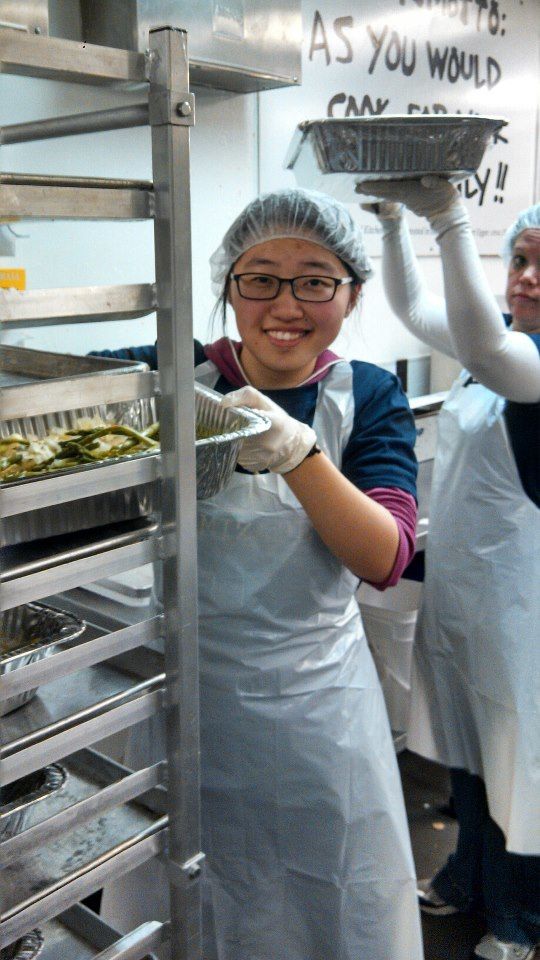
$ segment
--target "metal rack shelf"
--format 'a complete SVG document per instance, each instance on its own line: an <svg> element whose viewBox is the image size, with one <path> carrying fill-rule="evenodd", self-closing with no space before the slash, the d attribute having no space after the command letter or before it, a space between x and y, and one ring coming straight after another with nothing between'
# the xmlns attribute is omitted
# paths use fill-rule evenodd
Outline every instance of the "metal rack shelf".
<svg viewBox="0 0 540 960"><path fill-rule="evenodd" d="M34 327L64 324L136 319L152 313L156 308L156 292L154 284L131 284L114 286L69 288L21 291L11 290L0 290L0 307L3 329L13 329L30 326Z"/></svg>
<svg viewBox="0 0 540 960"><path fill-rule="evenodd" d="M84 134L145 125L149 123L149 111L147 103L140 103L111 109L92 112L4 126L1 135L3 144L19 143L84 133Z"/></svg>
<svg viewBox="0 0 540 960"><path fill-rule="evenodd" d="M3 841L1 869L19 862L53 839L94 820L98 816L151 791L152 801L158 813L165 813L165 797L163 787L165 764L160 763L133 773L94 750L84 749L62 760L61 769L67 781L67 789L59 789L57 797L54 792L37 803L37 817L31 804L24 813L26 824L25 830ZM158 787L163 791L163 795L159 793Z"/></svg>
<svg viewBox="0 0 540 960"><path fill-rule="evenodd" d="M55 476L51 474L45 474L30 483L22 483L0 491L0 519L53 505L82 499L115 490L123 490L129 487L153 482L159 478L160 470L160 463L158 454L148 454L141 457L115 463L90 465L81 471Z"/></svg>
<svg viewBox="0 0 540 960"><path fill-rule="evenodd" d="M72 849L78 842L84 846L85 837L68 838L64 845L55 844L51 847L44 847L33 857L11 869L7 866L2 875L5 906L0 930L4 943L12 942L44 920L48 920L109 882L147 861L165 850L167 817L153 818L147 814L139 818L138 829L114 844L112 835L121 836L118 818L108 817L109 836L104 829L96 840L88 861L82 858L73 870ZM38 876L41 885L37 893L31 889ZM101 816L99 820L100 828L108 816ZM13 872L11 883L5 877ZM23 902L19 899L21 895L27 897ZM88 837L88 824L84 829Z"/></svg>
<svg viewBox="0 0 540 960"><path fill-rule="evenodd" d="M166 709L167 762L133 772L99 759L110 774L67 805L54 809L3 844L4 911L0 931L3 945L12 943L39 922L50 932L41 956L97 957L101 960L141 960L168 939L173 960L200 959L198 756L198 691L196 629L195 500L196 474L191 315L189 128L193 123L185 31L164 27L151 30L148 55L49 38L26 36L0 29L0 71L24 76L141 89L146 102L112 110L5 127L4 144L151 123L153 182L0 173L0 215L14 219L154 220L156 283L83 289L1 293L8 328L135 318L156 310L161 363L159 375L141 371L60 377L41 383L18 383L3 390L1 419L9 420L153 397L160 396L161 453L19 484L0 490L0 513L5 519L60 504L84 503L88 498L147 484L160 484L158 515L3 548L0 578L0 608L5 610L64 591L82 592L84 585L150 563L161 563L164 583L163 615L125 624L103 614L72 644L61 645L48 659L22 666L4 679L2 700L40 686L36 697L3 719L4 746L0 755L0 782L11 783L53 761L63 760L71 770L92 769L92 744ZM159 854L167 858L170 877L171 923L148 923L122 938L77 903L81 898ZM158 640L164 644L164 657L146 646ZM129 830L121 826L135 811ZM82 837L76 850L69 838ZM167 808L175 811L168 826Z"/></svg>
<svg viewBox="0 0 540 960"><path fill-rule="evenodd" d="M153 651L145 650L144 657L136 656L137 651L98 664L47 683L40 688L38 695L21 710L16 710L2 718L3 744L0 749L1 771L0 783L9 783L61 758L66 752L81 749L107 736L150 717L163 707L163 687L164 681L163 658Z"/></svg>
<svg viewBox="0 0 540 960"><path fill-rule="evenodd" d="M152 218L154 214L154 200L152 184L145 181L129 181L83 178L47 177L1 173L0 178L0 208L4 218L20 220L64 219L69 220L143 220Z"/></svg>
<svg viewBox="0 0 540 960"><path fill-rule="evenodd" d="M137 846L165 829L167 825L165 792L160 784L163 764L133 774L125 768L92 750L83 750L65 758L61 765L65 781L63 787L28 809L25 815L30 824L26 831L7 840L3 845L2 873L3 909L1 931L19 935L33 925L56 914L57 900L65 901L69 886L74 883L90 883L92 874L103 862L120 852L140 856Z"/></svg>
<svg viewBox="0 0 540 960"><path fill-rule="evenodd" d="M58 960L63 957L72 960L148 960L148 953L156 949L168 938L166 925L156 922L150 922L143 924L130 933L120 939L118 934L91 911L81 905L76 905L63 913L56 919L40 925L44 941L44 945L40 954L40 960Z"/></svg>
<svg viewBox="0 0 540 960"><path fill-rule="evenodd" d="M5 674L2 679L0 702L22 694L38 686L66 676L78 670L82 670L136 648L144 643L155 643L161 637L162 625L162 618L157 616L125 626L116 624L107 631L96 636L94 631L87 631L71 645L59 644L57 650L46 658L27 664L23 670L18 670ZM62 601L62 609L67 610L67 601Z"/></svg>
<svg viewBox="0 0 540 960"><path fill-rule="evenodd" d="M0 610L5 610L50 595L61 582L63 588L68 590L111 574L117 573L161 559L160 541L155 535L159 529L155 521L144 519L83 532L17 546L3 548L0 575Z"/></svg>
<svg viewBox="0 0 540 960"><path fill-rule="evenodd" d="M2 420L8 420L19 418L24 418L29 410L35 415L82 408L99 404L122 402L154 397L157 390L156 374L151 372L127 372L114 374L97 374L91 377L85 375L48 381L45 391L41 383L30 383L16 387L8 387L2 390Z"/></svg>
<svg viewBox="0 0 540 960"><path fill-rule="evenodd" d="M0 34L0 60L4 72L22 76L99 85L117 84L132 89L140 85L146 89L148 77L147 60L144 55L130 51L72 41L59 38L20 35L4 29Z"/></svg>

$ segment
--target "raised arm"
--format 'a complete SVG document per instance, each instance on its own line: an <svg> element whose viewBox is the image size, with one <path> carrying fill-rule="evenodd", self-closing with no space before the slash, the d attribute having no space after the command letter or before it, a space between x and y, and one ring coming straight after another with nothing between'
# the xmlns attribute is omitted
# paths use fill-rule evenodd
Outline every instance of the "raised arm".
<svg viewBox="0 0 540 960"><path fill-rule="evenodd" d="M384 587L398 578L414 549L407 539L414 539L415 506L413 493L408 495L405 505L398 497L399 491L393 491L397 507L397 520L393 512L376 499L361 490L345 476L323 452L313 453L317 438L311 427L290 417L284 410L257 390L248 386L227 395L222 402L226 405L245 405L261 411L272 422L269 431L245 440L239 458L239 463L252 473L268 470L281 474L303 507L318 535L332 553L359 578ZM412 450L414 427L413 415L396 399L393 409L387 400L389 426L377 422L376 411L371 413L373 421L371 431L361 438L364 449L366 484L367 488L380 488L379 473L389 479L385 486L394 487L394 478L406 476L410 487L415 491L416 463ZM359 451L351 448L348 455L348 472L354 475L354 460L360 456ZM399 451L393 455L399 464L387 463L385 458L391 459L390 447ZM410 515L402 517L405 506ZM377 397L373 398L373 406L377 408Z"/></svg>
<svg viewBox="0 0 540 960"><path fill-rule="evenodd" d="M449 356L454 357L453 347L449 332L444 298L430 292L420 271L401 203L383 202L375 205L365 205L377 215L382 227L383 245L382 272L384 289L389 303L396 315L410 332L431 347Z"/></svg>
<svg viewBox="0 0 540 960"><path fill-rule="evenodd" d="M436 178L425 177L422 181L380 182L366 185L370 193L390 201L403 203L413 212L428 219L441 251L448 330L453 354L477 380L496 393L516 402L533 403L540 400L540 354L529 335L507 328L500 310L487 282L472 233L467 212L456 189L449 183Z"/></svg>

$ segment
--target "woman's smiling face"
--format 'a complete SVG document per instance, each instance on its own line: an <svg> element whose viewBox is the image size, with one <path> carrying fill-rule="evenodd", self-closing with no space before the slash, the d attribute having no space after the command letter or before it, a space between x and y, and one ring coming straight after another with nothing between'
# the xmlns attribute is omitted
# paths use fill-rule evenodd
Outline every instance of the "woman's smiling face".
<svg viewBox="0 0 540 960"><path fill-rule="evenodd" d="M248 300L240 296L237 283L233 280L231 284L229 298L235 312L237 325L242 342L241 361L244 370L251 383L258 388L283 388L297 386L313 373L317 357L337 338L344 319L355 305L360 287L356 284L345 284L337 287L334 298L326 302L309 302L296 300L290 284L283 284L278 296L272 300ZM235 262L232 273L257 273L274 275L280 278L291 278L308 275L330 277L337 279L348 277L347 270L339 259L324 247L310 241L293 238L277 238L253 246Z"/></svg>

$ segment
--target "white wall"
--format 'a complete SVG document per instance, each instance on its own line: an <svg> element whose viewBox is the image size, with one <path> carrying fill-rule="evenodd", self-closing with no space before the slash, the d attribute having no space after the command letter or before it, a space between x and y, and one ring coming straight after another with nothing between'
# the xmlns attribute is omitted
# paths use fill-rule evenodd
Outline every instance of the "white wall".
<svg viewBox="0 0 540 960"><path fill-rule="evenodd" d="M192 225L195 335L204 341L209 338L208 321L214 300L210 290L208 260L232 219L258 191L259 157L258 96L196 89L196 124L192 132ZM0 265L26 267L28 288L148 282L154 278L152 225L148 223L59 222L28 222L11 225L23 237L16 241L15 257L0 258ZM57 173L113 177L151 178L149 130L143 128L1 147L0 168L6 171ZM112 106L141 99L137 92L124 94L92 87L0 75L0 125ZM346 354L389 365L399 357L421 357L427 353L426 347L404 330L388 308L380 282L380 258L374 257L375 277L366 285L360 316L353 321L337 345ZM153 316L129 322L109 322L6 332L5 340L43 349L80 353L93 349L151 342L156 334ZM445 389L454 377L455 365L434 357L431 390ZM497 256L482 257L493 291L500 296L504 293L504 269ZM439 258L428 256L420 261L430 287L442 291Z"/></svg>

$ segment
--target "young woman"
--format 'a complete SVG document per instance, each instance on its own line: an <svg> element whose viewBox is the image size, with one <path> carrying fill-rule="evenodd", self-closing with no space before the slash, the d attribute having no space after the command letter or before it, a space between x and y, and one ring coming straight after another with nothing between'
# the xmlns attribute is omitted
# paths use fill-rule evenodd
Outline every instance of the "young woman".
<svg viewBox="0 0 540 960"><path fill-rule="evenodd" d="M381 690L367 644L355 596L359 578L383 588L396 582L414 550L416 462L413 451L416 427L397 378L369 363L342 360L329 349L357 302L362 284L371 272L359 232L346 208L326 196L301 190L284 190L257 198L237 217L211 261L214 288L235 313L240 342L225 337L204 348L204 359L195 368L195 379L221 392L227 405L245 404L264 411L271 421L269 432L245 441L239 458L242 469L219 495L199 503L198 532L201 694L202 822L206 864L204 884L204 958L213 960L421 960L422 951L415 878L398 769Z"/></svg>
<svg viewBox="0 0 540 960"><path fill-rule="evenodd" d="M475 956L489 960L532 960L540 933L540 839L538 810L539 730L538 689L538 625L540 621L540 265L540 204L525 210L506 234L504 256L509 265L506 292L510 314L503 319L484 277L465 209L455 188L445 181L429 178L419 182L366 184L364 190L385 200L374 209L383 224L383 272L389 303L407 327L431 346L461 361L466 369L453 386L439 416L439 440L433 484L423 603L415 645L416 682L413 686L413 714L408 736L408 747L449 766L460 833L456 851L433 879L420 883L419 898L423 911L442 915L479 909L485 912L488 932L476 947ZM409 238L401 203L430 222L441 251L445 299L435 297L426 289Z"/></svg>

